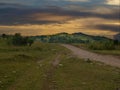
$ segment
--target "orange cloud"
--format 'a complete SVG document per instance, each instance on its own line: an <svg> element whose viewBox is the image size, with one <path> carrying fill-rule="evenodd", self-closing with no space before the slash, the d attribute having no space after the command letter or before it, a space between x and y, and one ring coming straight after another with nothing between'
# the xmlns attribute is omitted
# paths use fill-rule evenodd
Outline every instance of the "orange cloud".
<svg viewBox="0 0 120 90"><path fill-rule="evenodd" d="M58 22L65 21L72 18L72 16L66 15L59 15L51 13L36 13L34 14L33 14L27 17L29 17L33 19L31 20L40 21L54 21Z"/></svg>
<svg viewBox="0 0 120 90"><path fill-rule="evenodd" d="M120 5L120 1L118 0L107 0L107 4L112 5Z"/></svg>
<svg viewBox="0 0 120 90"><path fill-rule="evenodd" d="M80 32L93 35L111 36L112 36L118 33L119 32L117 32L113 30L106 30L108 29L104 30L106 29L103 30L98 28L95 28L93 27L101 24L104 25L120 25L119 21L108 20L97 18L87 18L85 19L78 19L66 21L65 23L60 23L62 24L57 23L51 24L33 25L25 25L9 26L0 26L0 32L2 33L6 33L13 34L17 32L18 33L22 33L24 35L43 35L54 34L64 32L71 33Z"/></svg>

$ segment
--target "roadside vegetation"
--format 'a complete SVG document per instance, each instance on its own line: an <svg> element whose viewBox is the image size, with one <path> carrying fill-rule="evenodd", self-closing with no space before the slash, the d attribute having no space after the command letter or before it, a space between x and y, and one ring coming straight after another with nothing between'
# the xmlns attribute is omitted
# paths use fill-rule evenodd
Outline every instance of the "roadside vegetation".
<svg viewBox="0 0 120 90"><path fill-rule="evenodd" d="M120 84L120 69L118 68L109 66L102 63L96 62L94 62L90 60L88 61L76 58L72 54L69 50L58 44L54 43L44 43L36 41L32 42L31 46L27 43L28 44L19 44L17 43L18 39L16 41L17 44L11 43L14 39L20 37L19 41L20 40L24 40L26 38L20 35L21 34L18 35L14 34L16 35L9 36L3 35L5 37L0 37L0 90L82 90L111 90L116 90L119 88ZM60 61L57 66L53 66L52 63L57 59L55 58L59 56L61 56L58 58Z"/></svg>
<svg viewBox="0 0 120 90"><path fill-rule="evenodd" d="M102 54L115 55L119 56L120 54L120 42L116 41L107 41L109 42L105 41L107 42L104 41L100 42L94 42L86 44L85 43L81 44L71 44L80 48L86 49L94 52Z"/></svg>

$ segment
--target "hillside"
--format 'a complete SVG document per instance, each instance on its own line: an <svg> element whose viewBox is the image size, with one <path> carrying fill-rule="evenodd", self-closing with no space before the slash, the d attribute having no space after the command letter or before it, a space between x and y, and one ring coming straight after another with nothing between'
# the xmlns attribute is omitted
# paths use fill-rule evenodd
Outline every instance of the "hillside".
<svg viewBox="0 0 120 90"><path fill-rule="evenodd" d="M47 35L37 36L31 37L37 40L42 42L57 43L87 43L91 42L100 41L101 42L102 40L102 42L106 41L104 42L112 40L105 37L97 36L88 35L81 33L75 33L71 34L65 33L57 33L59 34L51 35Z"/></svg>

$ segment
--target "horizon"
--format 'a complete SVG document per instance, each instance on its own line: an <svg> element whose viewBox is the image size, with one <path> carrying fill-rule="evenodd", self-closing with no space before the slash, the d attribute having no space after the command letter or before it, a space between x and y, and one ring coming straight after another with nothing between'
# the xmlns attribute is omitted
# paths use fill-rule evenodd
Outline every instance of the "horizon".
<svg viewBox="0 0 120 90"><path fill-rule="evenodd" d="M109 36L111 37L119 33L120 33L120 21L119 23L120 15L120 10L119 6L120 1L116 0L39 0L25 0L27 1L21 0L22 1L16 0L10 0L12 1L6 0L1 0L0 3L0 34L4 33L9 34L20 33L23 35L28 36L45 35L49 35L64 32L71 34L71 33L75 33L79 32L91 35L102 36Z"/></svg>

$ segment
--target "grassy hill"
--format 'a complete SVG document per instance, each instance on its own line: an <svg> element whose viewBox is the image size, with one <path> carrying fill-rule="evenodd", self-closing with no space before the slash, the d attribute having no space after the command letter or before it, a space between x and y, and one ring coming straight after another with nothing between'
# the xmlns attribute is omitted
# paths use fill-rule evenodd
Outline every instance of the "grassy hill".
<svg viewBox="0 0 120 90"><path fill-rule="evenodd" d="M107 42L105 41L110 41L112 40L105 37L98 36L94 36L88 35L81 33L75 33L71 34L65 33L61 33L53 35L48 35L36 36L32 38L39 40L38 41L44 42L55 43L86 43L99 41L100 43L101 41L104 42L102 41Z"/></svg>
<svg viewBox="0 0 120 90"><path fill-rule="evenodd" d="M114 67L108 66L102 63L96 62L88 62L82 59L78 59L77 57L74 57L70 51L62 46L58 45L60 44L55 44L35 42L32 46L19 46L7 45L6 43L6 39L0 39L0 90L97 90L116 90L120 85L120 69ZM61 62L58 65L54 66L53 63L57 60Z"/></svg>

